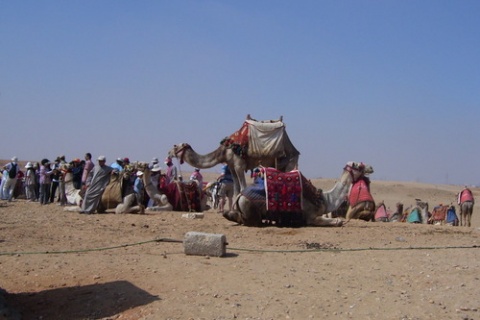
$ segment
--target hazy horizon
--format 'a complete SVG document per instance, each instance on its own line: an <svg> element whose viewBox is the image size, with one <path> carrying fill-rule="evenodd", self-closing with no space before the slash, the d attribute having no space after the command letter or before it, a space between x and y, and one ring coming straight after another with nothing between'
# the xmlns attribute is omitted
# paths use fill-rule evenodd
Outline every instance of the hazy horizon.
<svg viewBox="0 0 480 320"><path fill-rule="evenodd" d="M201 155L217 149L220 141L240 128L247 114L259 120L283 118L291 141L301 153L299 168L308 178L337 178L347 161L362 161L375 167L371 180L408 181L462 185L480 185L477 167L480 108L480 43L480 1L300 1L92 1L6 1L0 0L0 108L3 114L0 133L3 140L0 157L39 160L64 154L70 160L91 151L94 158L105 154L110 164L118 157L128 157L133 161L148 161L157 156L161 163L174 144L188 142Z"/></svg>

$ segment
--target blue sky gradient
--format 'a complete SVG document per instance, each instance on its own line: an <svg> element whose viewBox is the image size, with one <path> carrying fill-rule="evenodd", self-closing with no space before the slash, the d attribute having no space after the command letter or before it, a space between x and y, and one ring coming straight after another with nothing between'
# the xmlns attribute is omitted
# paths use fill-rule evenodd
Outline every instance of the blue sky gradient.
<svg viewBox="0 0 480 320"><path fill-rule="evenodd" d="M106 155L109 163L119 156L148 162L154 156L163 159L173 144L188 142L202 155L218 147L220 140L240 128L247 114L259 120L275 119L283 115L290 138L301 153L300 170L309 178L337 178L347 160L370 163L376 169L371 179L460 184L480 184L479 170L480 64L480 1L125 1L0 1L0 106L3 116L0 132L2 139L0 158L8 159L15 155L24 160L39 160L65 154L68 160L91 152L93 156Z"/></svg>

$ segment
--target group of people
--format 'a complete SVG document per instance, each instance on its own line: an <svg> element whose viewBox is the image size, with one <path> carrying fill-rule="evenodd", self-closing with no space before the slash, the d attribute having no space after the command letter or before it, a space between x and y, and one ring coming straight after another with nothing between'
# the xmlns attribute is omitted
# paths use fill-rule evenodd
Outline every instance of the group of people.
<svg viewBox="0 0 480 320"><path fill-rule="evenodd" d="M23 169L19 165L17 157L13 157L10 162L3 166L1 173L0 198L3 200L12 201L23 193L28 202L36 202L45 205L56 202L60 205L68 205L65 194L65 179L67 172L71 174L73 187L81 192L83 200L81 204L81 213L93 213L98 206L104 191L110 181L111 174L118 173L133 167L128 157L118 158L108 166L106 156L98 156L96 165L90 153L86 153L83 160L76 158L67 162L64 155L58 156L52 163L47 157L38 162L28 162ZM171 158L167 157L164 161L166 168L164 174L157 158L153 158L148 165L150 169L152 182L159 190L164 186L174 181L179 181L183 180ZM127 182L123 187L122 194L134 192L138 203L147 206L154 206L153 200L147 198L143 181L143 172L139 170L132 174ZM203 179L200 169L196 167L189 180L195 180L201 190L203 183Z"/></svg>

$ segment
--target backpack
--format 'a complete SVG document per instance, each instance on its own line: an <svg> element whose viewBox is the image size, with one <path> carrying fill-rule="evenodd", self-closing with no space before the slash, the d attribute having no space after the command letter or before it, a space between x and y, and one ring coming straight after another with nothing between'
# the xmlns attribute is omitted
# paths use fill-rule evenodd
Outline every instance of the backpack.
<svg viewBox="0 0 480 320"><path fill-rule="evenodd" d="M13 179L16 178L17 174L17 165L13 163L12 162L9 170L8 173L9 178Z"/></svg>

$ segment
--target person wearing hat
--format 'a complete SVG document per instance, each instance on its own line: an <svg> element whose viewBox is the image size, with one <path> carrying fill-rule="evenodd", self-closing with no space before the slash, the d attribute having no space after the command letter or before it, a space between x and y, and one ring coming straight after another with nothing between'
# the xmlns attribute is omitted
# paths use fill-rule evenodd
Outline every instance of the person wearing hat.
<svg viewBox="0 0 480 320"><path fill-rule="evenodd" d="M32 163L28 161L25 167L26 170L24 183L25 191L26 198L28 202L32 202L37 201L36 192L36 188L37 186L35 169Z"/></svg>
<svg viewBox="0 0 480 320"><path fill-rule="evenodd" d="M17 162L19 158L15 157L12 157L11 162L5 165L3 169L4 173L4 179L2 187L2 196L3 200L12 201L13 195L15 188L17 180L17 176L19 171L19 167Z"/></svg>
<svg viewBox="0 0 480 320"><path fill-rule="evenodd" d="M167 166L166 174L165 175L165 184L167 185L174 181L175 181L178 179L178 175L176 166L174 166L171 158L169 157L167 157L164 162Z"/></svg>
<svg viewBox="0 0 480 320"><path fill-rule="evenodd" d="M143 172L141 171L137 171L136 175L136 179L135 179L133 188L137 201L138 205L144 205L144 189L143 176Z"/></svg>
<svg viewBox="0 0 480 320"><path fill-rule="evenodd" d="M90 185L87 189L82 203L82 208L80 213L90 214L94 213L97 209L104 191L110 181L110 177L114 169L107 165L106 164L106 157L102 155L97 158L99 164L95 166L94 171L93 177Z"/></svg>
<svg viewBox="0 0 480 320"><path fill-rule="evenodd" d="M156 165L160 162L159 161L158 158L154 157L150 163L148 167L151 169Z"/></svg>
<svg viewBox="0 0 480 320"><path fill-rule="evenodd" d="M124 166L124 162L122 158L117 158L116 161L111 164L110 167L119 172L123 171Z"/></svg>
<svg viewBox="0 0 480 320"><path fill-rule="evenodd" d="M39 173L40 177L39 181L40 187L39 196L39 200L41 205L45 205L49 203L50 198L51 182L51 176L53 173L53 171L50 166L50 161L45 158L40 161L42 162L41 163Z"/></svg>
<svg viewBox="0 0 480 320"><path fill-rule="evenodd" d="M197 185L200 191L200 195L203 188L203 177L201 173L199 168L195 168L193 173L191 175L189 179L191 181L196 181L197 183Z"/></svg>
<svg viewBox="0 0 480 320"><path fill-rule="evenodd" d="M160 191L160 185L162 177L160 165L157 163L153 165L153 166L150 170L150 178L151 184L158 190L156 191ZM154 200L149 198L147 206L152 207L156 205Z"/></svg>

